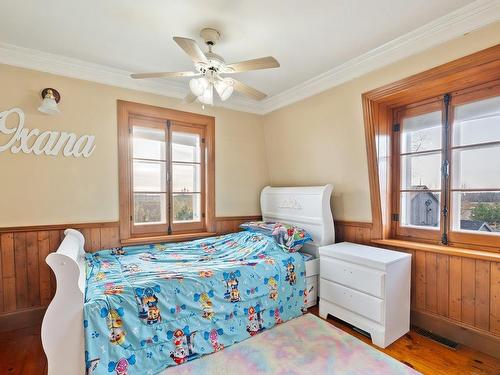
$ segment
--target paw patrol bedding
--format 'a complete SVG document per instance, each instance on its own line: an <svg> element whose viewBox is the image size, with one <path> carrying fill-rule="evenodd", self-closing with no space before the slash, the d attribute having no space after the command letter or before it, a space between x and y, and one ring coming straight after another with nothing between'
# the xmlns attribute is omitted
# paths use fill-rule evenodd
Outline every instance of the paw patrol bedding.
<svg viewBox="0 0 500 375"><path fill-rule="evenodd" d="M87 275L87 287L84 306L85 358L87 373L124 375L143 374L155 374L170 366L177 365L219 350L302 314L306 306L304 261L300 253L284 253L272 238L262 234L250 232L241 232L222 236L182 243L138 246L108 250L86 255Z"/></svg>

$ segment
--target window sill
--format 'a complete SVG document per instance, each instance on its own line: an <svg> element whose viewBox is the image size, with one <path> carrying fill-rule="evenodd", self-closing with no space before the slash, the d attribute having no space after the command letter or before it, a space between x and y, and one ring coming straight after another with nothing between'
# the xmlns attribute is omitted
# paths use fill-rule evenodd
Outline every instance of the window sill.
<svg viewBox="0 0 500 375"><path fill-rule="evenodd" d="M405 250L415 250L439 253L448 255L484 260L498 262L500 262L500 253L497 253L489 251L474 250L465 248L456 247L422 243L392 239L386 239L382 240L372 240L371 242L374 244L392 247Z"/></svg>
<svg viewBox="0 0 500 375"><path fill-rule="evenodd" d="M153 243L174 242L179 242L198 239L218 235L214 232L198 232L196 233L191 233L177 234L157 236L139 237L135 237L127 239L122 239L121 242L122 245L130 245L149 244Z"/></svg>

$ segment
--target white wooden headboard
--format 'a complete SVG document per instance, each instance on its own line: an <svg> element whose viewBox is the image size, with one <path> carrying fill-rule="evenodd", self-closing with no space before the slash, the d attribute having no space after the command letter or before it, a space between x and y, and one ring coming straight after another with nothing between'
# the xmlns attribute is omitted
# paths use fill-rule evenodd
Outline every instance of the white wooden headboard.
<svg viewBox="0 0 500 375"><path fill-rule="evenodd" d="M268 186L263 189L261 193L261 209L263 220L268 221L277 221L295 225L304 229L313 237L313 244L308 244L303 247L303 251L319 257L317 247L334 243L334 224L330 204L330 198L333 188L331 184L322 186L298 187L272 187Z"/></svg>

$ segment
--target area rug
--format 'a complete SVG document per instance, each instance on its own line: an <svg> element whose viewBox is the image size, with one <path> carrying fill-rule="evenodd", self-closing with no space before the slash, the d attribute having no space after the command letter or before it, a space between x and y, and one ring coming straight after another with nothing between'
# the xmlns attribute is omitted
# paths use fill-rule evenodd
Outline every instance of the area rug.
<svg viewBox="0 0 500 375"><path fill-rule="evenodd" d="M189 374L218 375L272 374L283 375L308 374L321 375L325 374L360 375L420 374L419 373L387 355L373 348L356 338L311 314L307 314L272 328L244 341L226 348L220 351L185 364L170 368L161 373L167 375L185 375Z"/></svg>

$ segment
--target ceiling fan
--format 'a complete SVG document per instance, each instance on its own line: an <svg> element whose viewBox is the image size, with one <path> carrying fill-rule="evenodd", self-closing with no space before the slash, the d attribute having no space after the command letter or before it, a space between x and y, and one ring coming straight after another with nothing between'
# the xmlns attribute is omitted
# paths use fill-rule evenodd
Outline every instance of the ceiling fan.
<svg viewBox="0 0 500 375"><path fill-rule="evenodd" d="M185 101L190 103L198 99L202 104L213 105L213 88L217 92L222 101L227 100L235 90L253 99L258 100L264 99L267 95L231 77L225 77L222 75L262 69L275 68L280 66L279 62L273 57L269 56L230 64L226 64L222 57L212 52L212 48L221 37L220 33L216 30L211 28L205 28L201 30L200 35L205 41L208 48L208 52L204 53L198 45L193 39L181 37L173 37L174 41L188 54L193 61L195 66L195 71L173 72L146 73L132 74L131 77L136 79L151 78L162 78L193 77L189 83L191 93L186 96Z"/></svg>

